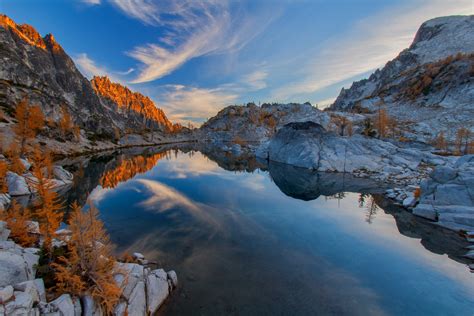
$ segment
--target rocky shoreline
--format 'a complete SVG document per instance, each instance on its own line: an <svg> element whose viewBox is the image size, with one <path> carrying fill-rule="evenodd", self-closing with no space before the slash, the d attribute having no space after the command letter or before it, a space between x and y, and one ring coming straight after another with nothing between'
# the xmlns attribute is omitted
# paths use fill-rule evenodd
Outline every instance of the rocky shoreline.
<svg viewBox="0 0 474 316"><path fill-rule="evenodd" d="M103 315L103 312L90 296L74 297L67 293L62 294L49 302L44 280L36 277L36 268L39 262L40 254L40 248L24 248L9 239L10 232L5 222L0 222L0 315L69 315L73 316L88 315ZM132 256L135 262L116 262L114 276L115 281L122 291L120 300L115 308L114 315L150 315L154 314L178 285L178 279L176 274L173 270L166 272L162 269L152 269L142 254L136 253ZM57 232L57 238L56 242L59 246L67 234L63 230Z"/></svg>

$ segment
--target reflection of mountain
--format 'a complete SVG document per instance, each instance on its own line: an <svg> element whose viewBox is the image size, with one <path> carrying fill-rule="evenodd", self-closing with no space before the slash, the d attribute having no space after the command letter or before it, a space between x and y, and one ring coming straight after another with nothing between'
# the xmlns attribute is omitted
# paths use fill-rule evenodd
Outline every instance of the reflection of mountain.
<svg viewBox="0 0 474 316"><path fill-rule="evenodd" d="M317 199L320 195L331 196L343 192L374 193L380 193L384 190L381 185L369 179L360 178L356 178L348 174L336 173L327 173L315 172L305 168L300 168L280 163L270 162L268 168L270 175L275 183L282 192L287 195L294 198L307 201Z"/></svg>
<svg viewBox="0 0 474 316"><path fill-rule="evenodd" d="M434 227L435 224L422 218L415 216L399 206L395 205L381 195L373 195L375 202L384 212L393 216L395 220L398 230L403 235L412 238L420 239L420 243L429 251L440 255L446 255L454 261L465 263L471 262L462 256L467 252L465 248L468 244L465 240L460 238L458 234L441 227Z"/></svg>
<svg viewBox="0 0 474 316"><path fill-rule="evenodd" d="M255 157L255 155L243 152L242 154L238 155L234 155L230 152L220 150L216 150L216 148L207 144L199 144L197 149L206 156L218 164L218 166L228 171L241 171L252 172L257 169L266 170L266 162L262 162Z"/></svg>
<svg viewBox="0 0 474 316"><path fill-rule="evenodd" d="M122 154L119 159L120 161L117 167L110 170L105 171L99 181L100 185L104 188L112 188L116 187L120 183L126 181L136 176L137 174L144 173L154 167L160 159L167 156L167 152L160 152L147 156L142 155L136 156L129 158L125 158Z"/></svg>
<svg viewBox="0 0 474 316"><path fill-rule="evenodd" d="M105 188L113 188L121 182L125 182L138 174L146 172L156 165L157 161L166 156L170 148L167 146L149 147L151 148L134 148L111 152L106 152L89 156L83 156L73 159L69 159L65 162L67 169L73 171L75 176L74 180L74 184L70 191L65 196L68 204L77 201L80 205L84 205L90 193L99 185Z"/></svg>

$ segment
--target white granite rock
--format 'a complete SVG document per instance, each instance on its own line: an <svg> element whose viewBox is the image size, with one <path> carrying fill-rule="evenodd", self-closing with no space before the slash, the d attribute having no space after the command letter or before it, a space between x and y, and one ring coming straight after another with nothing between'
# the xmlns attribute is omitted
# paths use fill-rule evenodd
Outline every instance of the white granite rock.
<svg viewBox="0 0 474 316"><path fill-rule="evenodd" d="M173 270L171 270L167 272L167 276L169 280L171 280L173 288L176 288L178 285L178 278L176 272Z"/></svg>
<svg viewBox="0 0 474 316"><path fill-rule="evenodd" d="M10 300L13 297L14 291L13 287L10 285L8 285L0 289L0 304L4 304Z"/></svg>
<svg viewBox="0 0 474 316"><path fill-rule="evenodd" d="M149 273L146 279L146 285L148 313L152 315L157 311L169 294L169 288L168 283L167 276L166 272L162 269L158 269L153 271Z"/></svg>
<svg viewBox="0 0 474 316"><path fill-rule="evenodd" d="M24 258L20 255L16 254L6 251L0 251L0 285L1 287L26 281L28 280L29 273L27 272L28 266Z"/></svg>
<svg viewBox="0 0 474 316"><path fill-rule="evenodd" d="M70 295L68 294L64 294L59 297L53 301L48 304L52 306L53 307L59 312L61 316L75 316L75 307Z"/></svg>
<svg viewBox="0 0 474 316"><path fill-rule="evenodd" d="M130 295L130 297L128 300L129 305L128 306L128 314L131 315L135 315L139 316L142 315L146 315L147 307L145 288L145 282L143 281L139 281L134 288Z"/></svg>
<svg viewBox="0 0 474 316"><path fill-rule="evenodd" d="M30 195L30 190L25 178L14 173L9 171L8 173L7 171L7 183L9 191L9 195L12 196Z"/></svg>

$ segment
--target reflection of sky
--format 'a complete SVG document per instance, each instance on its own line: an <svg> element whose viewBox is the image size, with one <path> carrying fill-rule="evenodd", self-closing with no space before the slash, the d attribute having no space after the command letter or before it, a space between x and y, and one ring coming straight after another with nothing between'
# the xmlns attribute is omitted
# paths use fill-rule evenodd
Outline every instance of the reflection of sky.
<svg viewBox="0 0 474 316"><path fill-rule="evenodd" d="M375 314L407 314L407 310L414 314L468 314L474 307L474 278L465 265L455 262L447 257L429 252L420 244L420 240L403 236L398 232L394 218L379 210L372 224L365 222L366 210L357 207L357 194L348 194L340 201L321 198L307 202L293 199L281 193L265 172L239 173L225 171L199 153L191 157L181 153L175 160L162 160L150 171L121 184L112 190L95 189L92 195L99 207L113 239L121 249L144 252L150 260L157 260L166 267L176 269L190 295L208 307L218 300L240 307L252 301L256 312L271 312L258 307L269 305L271 298L281 298L272 312L281 312L295 301L300 303L296 310L305 313L334 311ZM220 298L213 298L216 289L207 289L206 284L221 288L231 283L233 289L221 289ZM236 295L233 290L245 289L247 294ZM243 275L252 279L240 285ZM266 298L257 299L260 290ZM191 298L186 304L194 305Z"/></svg>

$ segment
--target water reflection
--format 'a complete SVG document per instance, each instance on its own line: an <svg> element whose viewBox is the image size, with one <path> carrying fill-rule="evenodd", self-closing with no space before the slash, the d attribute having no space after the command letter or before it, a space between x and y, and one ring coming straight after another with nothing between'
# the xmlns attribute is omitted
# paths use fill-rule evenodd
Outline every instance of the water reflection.
<svg viewBox="0 0 474 316"><path fill-rule="evenodd" d="M77 185L72 195L90 197L98 206L119 251L139 251L166 268L176 268L181 281L180 290L162 311L170 314L371 314L469 314L474 305L474 280L465 267L460 254L464 245L456 235L448 233L387 203L378 193L382 190L377 183L337 174L321 174L280 164L267 164L248 157L236 157L207 148L197 149L187 145L178 151L166 147L149 149L143 152L123 151L117 154L101 155L77 161L70 167L78 170Z"/></svg>

